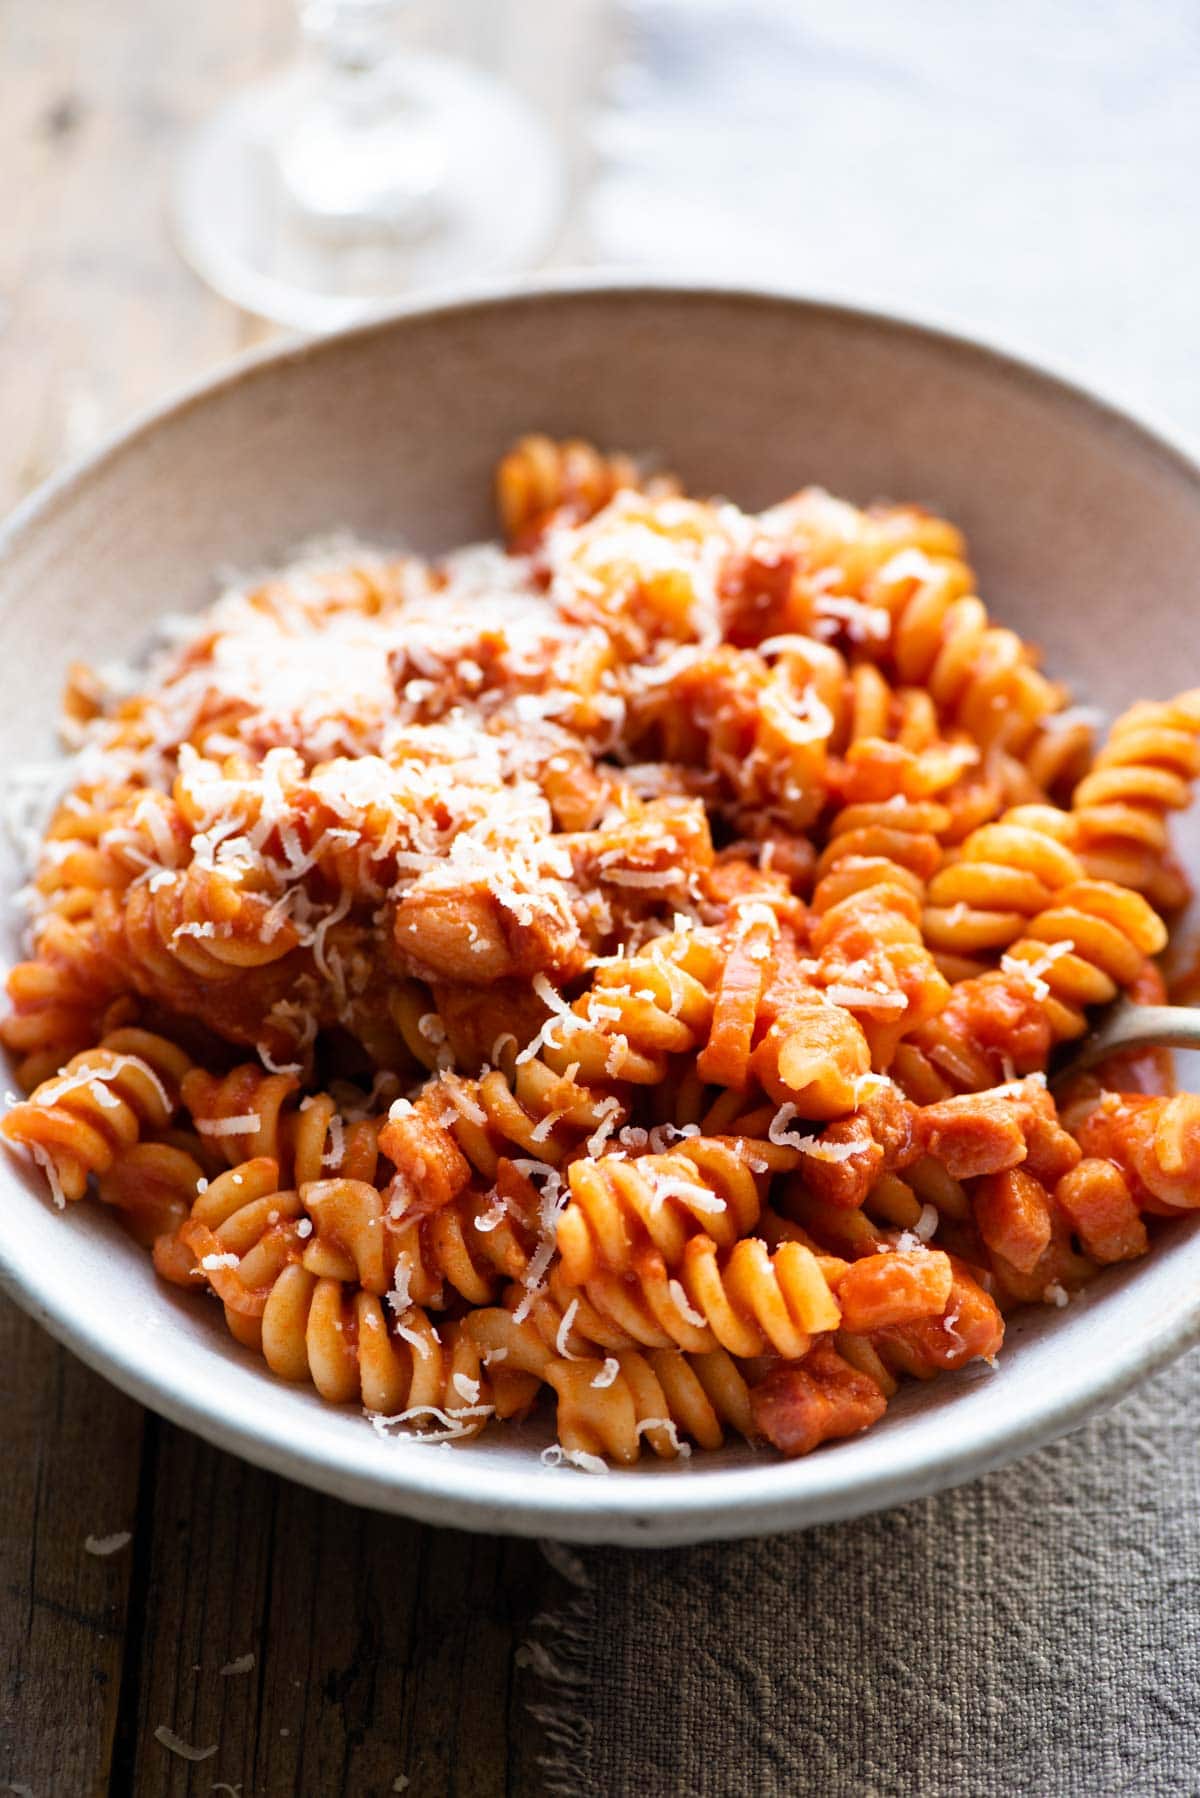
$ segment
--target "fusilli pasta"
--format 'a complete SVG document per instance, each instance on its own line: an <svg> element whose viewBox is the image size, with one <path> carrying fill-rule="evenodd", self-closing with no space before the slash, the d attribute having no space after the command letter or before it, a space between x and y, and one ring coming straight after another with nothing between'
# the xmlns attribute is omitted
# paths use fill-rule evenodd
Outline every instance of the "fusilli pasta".
<svg viewBox="0 0 1200 1798"><path fill-rule="evenodd" d="M12 971L2 1037L24 1088L2 1130L41 1164L59 1203L95 1194L146 1247L163 1278L216 1299L232 1335L279 1376L441 1441L553 1405L560 1457L582 1467L717 1448L732 1435L800 1454L877 1422L900 1383L995 1359L1013 1305L1062 1302L1109 1264L1142 1256L1171 1217L1200 1205L1200 1099L1170 1091L1161 1057L1127 1058L1074 1085L1060 1113L1045 1082L1053 1053L1116 993L1159 999L1163 919L1187 892L1167 831L1200 772L1200 691L1132 706L1093 755L1090 724L1018 635L991 620L955 528L912 506L857 507L810 488L753 517L585 443L527 436L499 464L497 497L505 548L306 564L228 595L180 627L127 692L73 667L63 729L77 756L30 875L30 952Z"/></svg>

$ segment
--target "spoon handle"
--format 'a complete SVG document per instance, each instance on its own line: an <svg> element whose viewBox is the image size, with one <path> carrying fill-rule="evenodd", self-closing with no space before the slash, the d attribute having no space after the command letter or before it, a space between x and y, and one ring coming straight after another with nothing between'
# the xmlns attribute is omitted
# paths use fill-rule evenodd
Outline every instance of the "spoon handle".
<svg viewBox="0 0 1200 1798"><path fill-rule="evenodd" d="M1200 1007L1166 1006L1144 1006L1122 999L1110 1006L1056 1075L1056 1081L1089 1068L1107 1057L1121 1052L1153 1047L1200 1049Z"/></svg>

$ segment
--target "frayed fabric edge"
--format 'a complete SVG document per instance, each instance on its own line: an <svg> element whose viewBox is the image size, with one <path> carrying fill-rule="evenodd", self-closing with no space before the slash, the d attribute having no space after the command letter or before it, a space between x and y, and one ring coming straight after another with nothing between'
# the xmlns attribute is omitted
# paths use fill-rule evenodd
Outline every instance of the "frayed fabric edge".
<svg viewBox="0 0 1200 1798"><path fill-rule="evenodd" d="M543 1540L538 1546L551 1566L575 1590L562 1604L533 1618L529 1635L517 1653L517 1664L530 1670L541 1691L525 1707L541 1727L548 1749L538 1757L547 1798L580 1798L594 1791L592 1775L592 1726L588 1702L591 1680L591 1646L594 1639L596 1604L591 1578L581 1556L563 1544Z"/></svg>

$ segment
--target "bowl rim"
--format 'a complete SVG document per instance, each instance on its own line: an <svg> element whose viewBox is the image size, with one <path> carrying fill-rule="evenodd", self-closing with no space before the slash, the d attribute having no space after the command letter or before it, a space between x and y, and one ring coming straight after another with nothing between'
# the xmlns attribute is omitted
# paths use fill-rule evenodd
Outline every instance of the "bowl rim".
<svg viewBox="0 0 1200 1798"><path fill-rule="evenodd" d="M537 1463L489 1468L483 1481L472 1457L415 1447L382 1463L357 1456L351 1438L308 1447L288 1406L256 1408L253 1422L228 1414L227 1395L193 1386L185 1393L157 1377L143 1350L98 1314L73 1312L10 1235L0 1237L0 1288L87 1365L155 1412L261 1467L355 1503L439 1523L504 1533L653 1546L760 1534L855 1516L915 1499L972 1479L1069 1431L1200 1340L1200 1292L1166 1309L1156 1329L1109 1349L1098 1369L1089 1361L1068 1390L1050 1392L1000 1428L990 1425L986 1406L933 1457L908 1447L904 1430L895 1431L886 1464L864 1476L833 1453L820 1455L821 1483L796 1475L814 1462L772 1461L704 1471L703 1477L628 1469L604 1479L542 1477ZM355 325L317 338L275 340L230 360L141 412L24 498L0 527L0 558L5 558L105 467L192 410L261 375L386 334L413 321L583 300L657 298L686 303L718 300L791 312L925 345L952 360L985 369L1123 438L1200 495L1200 466L1169 434L1041 364L967 335L896 313L809 296L789 286L585 270L527 279L482 282L419 297L379 310Z"/></svg>

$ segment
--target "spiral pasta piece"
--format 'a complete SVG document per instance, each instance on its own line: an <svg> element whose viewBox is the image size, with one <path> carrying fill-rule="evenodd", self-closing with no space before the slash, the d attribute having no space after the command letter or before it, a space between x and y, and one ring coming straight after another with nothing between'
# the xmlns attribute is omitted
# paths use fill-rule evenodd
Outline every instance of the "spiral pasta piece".
<svg viewBox="0 0 1200 1798"><path fill-rule="evenodd" d="M1166 942L1166 927L1141 895L1109 883L1083 880L1058 889L1052 905L1036 915L1002 958L1000 970L960 981L942 1013L913 1033L898 1049L893 1072L904 1090L919 1103L930 1103L956 1092L978 1092L1011 1077L1044 1069L1053 1046L1084 1033L1087 1008L1109 1002L1123 988L1135 988L1143 977L1148 957L1159 952Z"/></svg>
<svg viewBox="0 0 1200 1798"><path fill-rule="evenodd" d="M727 1427L754 1441L758 1434L751 1412L749 1387L735 1360L722 1349L691 1355L670 1347L640 1351L630 1347L616 1347L602 1358L575 1351L565 1354L528 1318L519 1322L509 1310L477 1309L463 1325L477 1345L489 1377L495 1382L503 1373L531 1378L550 1386L557 1399L557 1438L568 1457L607 1457L628 1465L638 1459L644 1440L656 1455L670 1459L690 1452L683 1436L708 1449L722 1446Z"/></svg>
<svg viewBox="0 0 1200 1798"><path fill-rule="evenodd" d="M1051 1057L1114 994L1161 1003L1162 917L1186 892L1167 829L1200 774L1200 691L1131 708L1094 758L1088 716L984 606L958 530L914 505L855 506L811 487L760 513L688 497L626 456L533 434L514 444L495 477L506 542L449 554L311 562L229 592L173 635L131 690L76 666L63 703L74 785L49 805L34 779L17 796L40 842L25 891L31 946L7 979L11 1009L0 1030L26 1092L3 1125L8 1143L37 1157L62 1203L92 1189L171 1281L219 1300L230 1332L281 1376L447 1440L553 1402L562 1454L581 1465L685 1453L738 1433L798 1454L872 1424L900 1384L994 1357L1011 1307L1059 1304L1200 1201L1200 1099L1175 1093L1167 1054L1114 1057L1057 1108L1045 1081Z"/></svg>
<svg viewBox="0 0 1200 1798"><path fill-rule="evenodd" d="M1075 789L1072 806L1079 833L1081 857L1089 876L1143 891L1159 909L1176 909L1187 900L1188 885L1170 855L1168 816L1190 804L1200 765L1200 689L1193 689L1167 702L1138 702L1115 721L1091 768Z"/></svg>
<svg viewBox="0 0 1200 1798"><path fill-rule="evenodd" d="M310 1380L322 1397L333 1403L357 1403L388 1421L440 1428L458 1439L482 1430L492 1411L479 1358L468 1336L455 1324L436 1327L417 1306L394 1317L378 1297L311 1274L302 1264L290 1264L275 1283L263 1311L260 1328L263 1356L271 1370L287 1380Z"/></svg>
<svg viewBox="0 0 1200 1798"><path fill-rule="evenodd" d="M626 1273L640 1244L655 1247L671 1269L678 1265L690 1236L701 1232L727 1247L751 1230L761 1210L761 1196L748 1159L737 1142L692 1137L671 1154L642 1156L634 1161L612 1155L576 1160L568 1169L570 1198L557 1223L557 1247L567 1279L574 1285L584 1285L598 1272Z"/></svg>
<svg viewBox="0 0 1200 1798"><path fill-rule="evenodd" d="M409 1220L393 1220L379 1190L368 1183L345 1178L318 1181L301 1188L302 1202L316 1229L302 1259L310 1271L358 1285L380 1297L397 1291L423 1307L443 1309L448 1288L473 1305L493 1303L502 1286L523 1276L529 1264L534 1231L526 1208L535 1195L510 1169L504 1168L495 1194L468 1191L431 1214Z"/></svg>
<svg viewBox="0 0 1200 1798"><path fill-rule="evenodd" d="M50 914L83 922L93 916L99 894L105 890L124 891L136 872L127 860L113 852L112 836L123 831L133 801L149 807L161 802L158 795L138 795L135 788L121 787L72 795L70 804L58 807L47 828L33 883L41 920Z"/></svg>
<svg viewBox="0 0 1200 1798"><path fill-rule="evenodd" d="M1011 809L1003 817L972 832L930 881L922 914L922 932L947 977L958 980L986 971L990 957L1001 952L1022 935L1029 920L1048 907L1059 890L1083 878L1083 866L1073 851L1071 822L1057 808L1031 805Z"/></svg>
<svg viewBox="0 0 1200 1798"><path fill-rule="evenodd" d="M747 1236L721 1254L710 1236L699 1234L689 1240L673 1275L658 1250L644 1250L634 1256L629 1278L601 1273L583 1288L589 1305L612 1321L636 1343L653 1346L677 1346L692 1352L707 1352L719 1346L742 1358L771 1353L795 1360L806 1354L814 1335L837 1328L842 1315L817 1258L800 1242L783 1242L772 1252L763 1241Z"/></svg>
<svg viewBox="0 0 1200 1798"><path fill-rule="evenodd" d="M636 1085L655 1085L665 1074L668 1056L694 1050L706 1039L712 1021L712 992L722 963L718 944L697 930L658 939L637 955L603 962L596 968L590 990L569 1007L564 1006L543 1032L540 1058L557 1073L572 1067L583 1082L591 1084L618 1079Z"/></svg>
<svg viewBox="0 0 1200 1798"><path fill-rule="evenodd" d="M576 520L590 518L622 490L642 490L659 496L678 492L678 485L670 475L656 475L644 480L633 458L620 454L604 455L588 442L577 439L558 441L534 433L518 440L499 463L496 473L496 501L502 527L508 541L522 541L557 514L564 514Z"/></svg>
<svg viewBox="0 0 1200 1798"><path fill-rule="evenodd" d="M867 589L871 602L884 608L892 618L890 648L899 680L928 690L942 719L962 729L985 750L993 746L1023 748L1031 741L1044 719L1062 708L1063 692L1039 673L1032 650L1014 632L992 624L984 605L970 589L969 572L957 557L931 556L921 549L899 554L870 578Z"/></svg>
<svg viewBox="0 0 1200 1798"><path fill-rule="evenodd" d="M628 1108L615 1093L554 1071L545 1061L535 1058L514 1064L511 1074L493 1068L476 1082L461 1083L456 1089L456 1114L450 1126L456 1143L472 1167L487 1180L494 1179L501 1157L517 1154L557 1166L583 1142L624 1124Z"/></svg>
<svg viewBox="0 0 1200 1798"><path fill-rule="evenodd" d="M883 857L848 855L833 861L814 892L811 943L820 960L816 976L827 996L851 1012L861 1026L875 1071L887 1069L902 1038L942 1011L950 990L922 938L920 893L911 871Z"/></svg>
<svg viewBox="0 0 1200 1798"><path fill-rule="evenodd" d="M626 1108L611 1092L579 1084L571 1070L561 1075L536 1058L516 1063L509 1074L493 1068L476 1081L445 1074L413 1103L405 1099L393 1105L378 1134L378 1148L395 1168L386 1191L395 1214L422 1215L437 1211L461 1194L474 1175L493 1183L503 1162L524 1159L556 1167L584 1141L603 1138L625 1119Z"/></svg>
<svg viewBox="0 0 1200 1798"><path fill-rule="evenodd" d="M277 1190L278 1166L270 1157L257 1157L213 1181L176 1234L155 1243L155 1262L161 1274L182 1284L205 1283L223 1304L228 1327L239 1343L260 1352L273 1372L286 1379L312 1383L323 1398L334 1403L361 1402L367 1410L420 1424L432 1421L458 1436L477 1432L490 1414L478 1353L468 1336L451 1324L442 1335L419 1306L392 1307L381 1294L312 1270L305 1262L311 1231L298 1193Z"/></svg>
<svg viewBox="0 0 1200 1798"><path fill-rule="evenodd" d="M18 1070L22 1086L28 1091L53 1073L75 1054L99 1041L105 1033L105 1017L124 985L119 967L100 945L94 923L52 914L39 924L35 957L16 963L7 975L6 988L13 1009L0 1023L0 1042L19 1059Z"/></svg>
<svg viewBox="0 0 1200 1798"><path fill-rule="evenodd" d="M1107 882L1082 880L1057 891L1054 904L1033 918L1025 934L1006 955L1003 966L1009 974L1035 983L1035 995L1044 1000L1055 1041L1081 1034L1086 1027L1085 1008L1109 1002L1120 989L1135 985L1149 956L1159 953L1166 945L1166 927L1147 902L1135 892Z"/></svg>
<svg viewBox="0 0 1200 1798"><path fill-rule="evenodd" d="M0 1126L9 1141L29 1148L48 1173L57 1199L74 1201L84 1197L90 1176L107 1173L119 1153L132 1147L144 1133L166 1129L179 1102L179 1087L190 1066L188 1055L165 1039L135 1028L111 1032L97 1048L74 1056L57 1076L37 1087L27 1100L12 1107Z"/></svg>
<svg viewBox="0 0 1200 1798"><path fill-rule="evenodd" d="M672 1459L690 1452L684 1437L709 1450L722 1447L727 1427L754 1441L759 1433L752 1418L749 1389L734 1361L720 1350L704 1355L686 1355L670 1348L645 1351L622 1350L615 1356L617 1375L607 1382L608 1362L593 1360L552 1360L543 1376L557 1396L557 1436L567 1455L604 1456L622 1465L638 1460L644 1442L658 1458Z"/></svg>
<svg viewBox="0 0 1200 1798"><path fill-rule="evenodd" d="M1071 1124L1085 1156L1095 1156L1112 1163L1123 1177L1139 1210L1169 1215L1200 1205L1200 1097L1186 1092L1168 1096L1102 1093L1097 1102Z"/></svg>
<svg viewBox="0 0 1200 1798"><path fill-rule="evenodd" d="M294 949L299 939L294 925L277 913L274 897L251 890L231 872L193 867L181 873L168 872L153 885L138 886L127 895L118 917L111 903L100 912L107 929L133 963L143 969L149 978L170 989L182 969L208 985L236 979L243 970L262 967L280 960Z"/></svg>
<svg viewBox="0 0 1200 1798"><path fill-rule="evenodd" d="M293 1074L270 1074L256 1063L244 1063L220 1077L202 1068L191 1069L182 1090L182 1098L198 1132L213 1143L231 1165L250 1158L269 1156L279 1165L286 1161L284 1111L298 1093L300 1082Z"/></svg>
<svg viewBox="0 0 1200 1798"><path fill-rule="evenodd" d="M114 1208L137 1240L149 1248L159 1236L175 1232L185 1220L206 1176L203 1166L186 1148L163 1139L136 1143L116 1155L110 1167L99 1175L96 1188L102 1202Z"/></svg>

